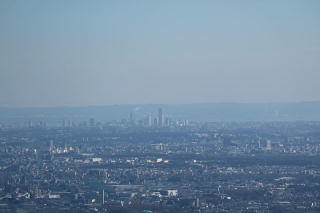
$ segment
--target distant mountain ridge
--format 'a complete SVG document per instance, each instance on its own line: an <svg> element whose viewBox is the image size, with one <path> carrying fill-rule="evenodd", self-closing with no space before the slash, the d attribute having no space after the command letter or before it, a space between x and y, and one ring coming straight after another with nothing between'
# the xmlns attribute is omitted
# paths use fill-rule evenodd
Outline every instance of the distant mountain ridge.
<svg viewBox="0 0 320 213"><path fill-rule="evenodd" d="M115 120L128 119L131 112L133 113L135 119L140 120L151 114L154 118L157 114L158 108L162 107L166 116L173 119L185 119L197 121L320 121L320 101L316 102L277 103L211 103L189 104L158 104L124 105L93 106L83 107L36 107L20 108L0 107L0 123L18 123L27 122L31 120L35 122L42 121L53 124L61 123L62 120L71 120L75 122L86 121L92 117L97 121L103 122Z"/></svg>

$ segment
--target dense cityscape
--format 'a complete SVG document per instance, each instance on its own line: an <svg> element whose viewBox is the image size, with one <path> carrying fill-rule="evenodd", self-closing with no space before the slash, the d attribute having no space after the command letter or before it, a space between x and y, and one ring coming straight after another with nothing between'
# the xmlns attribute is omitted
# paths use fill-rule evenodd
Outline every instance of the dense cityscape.
<svg viewBox="0 0 320 213"><path fill-rule="evenodd" d="M46 127L45 122L34 124L30 122L26 125L15 126L2 124L0 131L0 212L174 212L320 212L320 122L195 122L184 120L167 119L161 108L155 116L150 115L143 120L136 120L131 112L127 119L105 123L96 122L93 118L86 122L75 124L71 121L62 121L61 127Z"/></svg>
<svg viewBox="0 0 320 213"><path fill-rule="evenodd" d="M78 0L0 0L0 213L320 213L320 0L303 1L299 0L236 0L220 1L168 0L154 1L110 0L100 1Z"/></svg>

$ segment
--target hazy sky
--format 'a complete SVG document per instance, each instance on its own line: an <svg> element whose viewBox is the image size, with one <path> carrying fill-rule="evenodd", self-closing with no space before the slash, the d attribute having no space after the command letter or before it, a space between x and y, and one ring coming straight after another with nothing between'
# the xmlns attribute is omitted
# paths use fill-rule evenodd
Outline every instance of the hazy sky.
<svg viewBox="0 0 320 213"><path fill-rule="evenodd" d="M67 106L90 105L155 103L241 102L276 102L320 100L320 0L301 0L231 1L227 0L215 1L195 0L191 1L153 0L140 1L136 0L93 1L49 0L29 1L0 0L0 106Z"/></svg>

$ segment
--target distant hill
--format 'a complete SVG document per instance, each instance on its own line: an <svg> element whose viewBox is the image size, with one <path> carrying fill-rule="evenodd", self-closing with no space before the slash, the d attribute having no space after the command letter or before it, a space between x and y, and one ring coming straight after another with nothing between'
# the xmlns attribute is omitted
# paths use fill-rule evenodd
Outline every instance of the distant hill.
<svg viewBox="0 0 320 213"><path fill-rule="evenodd" d="M93 117L96 121L104 122L115 120L128 119L131 111L136 119L140 119L145 118L149 113L156 117L158 108L163 108L165 115L173 119L185 119L197 121L320 121L320 102L298 102L296 103L265 103L261 104L245 103L213 103L191 104L162 105L156 104L132 105L89 106L87 107L63 107L41 108L16 108L0 107L0 123L23 123L31 120L35 122L41 121L45 121L49 124L58 124L65 120L71 120L75 122L86 121Z"/></svg>

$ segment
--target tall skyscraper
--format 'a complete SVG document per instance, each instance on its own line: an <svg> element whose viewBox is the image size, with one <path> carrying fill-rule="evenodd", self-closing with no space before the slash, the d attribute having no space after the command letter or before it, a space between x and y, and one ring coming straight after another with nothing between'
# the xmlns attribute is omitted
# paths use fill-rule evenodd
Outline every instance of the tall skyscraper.
<svg viewBox="0 0 320 213"><path fill-rule="evenodd" d="M50 145L49 150L50 154L53 152L54 148L54 144L53 140L50 140Z"/></svg>
<svg viewBox="0 0 320 213"><path fill-rule="evenodd" d="M164 127L164 121L165 123L164 118L164 114L162 108L159 108L158 113L158 127Z"/></svg>
<svg viewBox="0 0 320 213"><path fill-rule="evenodd" d="M171 119L167 118L165 120L165 125L166 127L170 127L170 120Z"/></svg>
<svg viewBox="0 0 320 213"><path fill-rule="evenodd" d="M54 144L53 140L50 140L50 144L49 151L51 156L51 160L55 159L54 158Z"/></svg>
<svg viewBox="0 0 320 213"><path fill-rule="evenodd" d="M152 127L152 118L151 114L149 114L148 119L148 126L151 127Z"/></svg>
<svg viewBox="0 0 320 213"><path fill-rule="evenodd" d="M156 127L158 127L158 122L159 124L158 119L158 117L156 117L155 119L154 117L154 122L153 126Z"/></svg>
<svg viewBox="0 0 320 213"><path fill-rule="evenodd" d="M272 145L271 140L267 140L266 143L266 149L267 151L271 151L272 149Z"/></svg>
<svg viewBox="0 0 320 213"><path fill-rule="evenodd" d="M130 112L130 122L132 126L135 122L134 116L134 112Z"/></svg>

